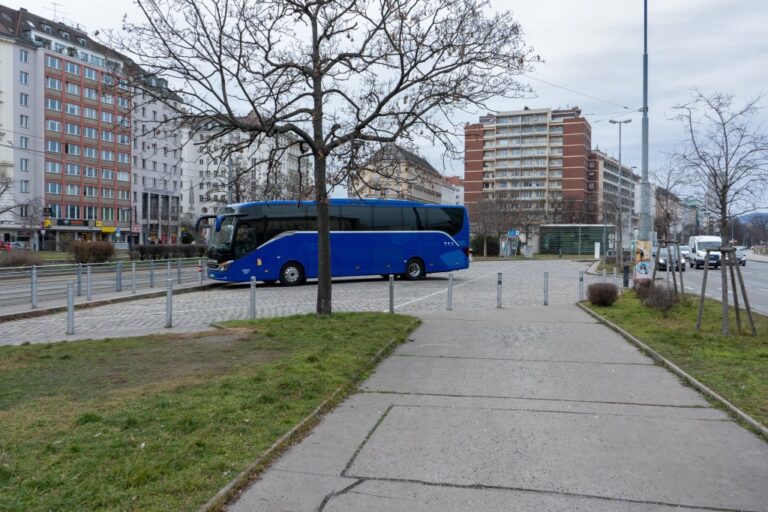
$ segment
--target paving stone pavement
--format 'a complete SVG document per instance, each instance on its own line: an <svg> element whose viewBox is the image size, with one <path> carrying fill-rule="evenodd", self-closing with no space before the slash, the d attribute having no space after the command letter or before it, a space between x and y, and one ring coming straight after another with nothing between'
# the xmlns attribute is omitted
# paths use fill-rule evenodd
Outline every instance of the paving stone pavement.
<svg viewBox="0 0 768 512"><path fill-rule="evenodd" d="M66 313L59 313L42 317L0 323L0 345L139 335L158 333L198 331L208 329L212 322L248 318L250 287L241 285L223 285L219 288L175 296L173 303L173 328L165 329L165 298L144 299L75 311L75 335L66 336ZM502 307L543 303L544 271L549 272L549 304L572 303L578 299L578 272L587 269L590 263L558 260L533 260L529 261L493 261L473 263L469 269L454 273L453 310L496 307L496 278L498 271L503 273ZM336 280L333 287L333 303L335 311L383 311L388 309L388 282L380 278ZM288 288L277 285L257 287L257 317L266 317L310 313L315 310L316 284L310 283L304 286ZM448 274L434 274L424 280L413 282L397 280L395 284L396 310L405 313L446 309ZM589 282L601 279L594 276L585 276L585 289Z"/></svg>

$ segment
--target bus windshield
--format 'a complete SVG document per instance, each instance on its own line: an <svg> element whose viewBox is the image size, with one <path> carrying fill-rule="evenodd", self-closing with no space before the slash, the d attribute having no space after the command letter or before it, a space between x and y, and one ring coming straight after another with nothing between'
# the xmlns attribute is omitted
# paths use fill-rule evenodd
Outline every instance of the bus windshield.
<svg viewBox="0 0 768 512"><path fill-rule="evenodd" d="M218 252L229 252L232 240L236 218L235 216L227 216L222 220L220 230L213 233L211 239L210 246Z"/></svg>

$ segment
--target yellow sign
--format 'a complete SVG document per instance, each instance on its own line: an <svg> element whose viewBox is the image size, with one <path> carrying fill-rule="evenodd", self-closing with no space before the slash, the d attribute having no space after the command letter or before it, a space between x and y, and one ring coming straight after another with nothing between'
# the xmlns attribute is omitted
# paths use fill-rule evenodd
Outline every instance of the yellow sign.
<svg viewBox="0 0 768 512"><path fill-rule="evenodd" d="M98 220L96 220L95 223L95 227L102 227L102 221Z"/></svg>
<svg viewBox="0 0 768 512"><path fill-rule="evenodd" d="M114 233L116 232L116 228L114 227L102 227L101 230L102 233Z"/></svg>
<svg viewBox="0 0 768 512"><path fill-rule="evenodd" d="M50 228L52 223L50 218L46 217L43 222L43 227L47 229L48 228Z"/></svg>

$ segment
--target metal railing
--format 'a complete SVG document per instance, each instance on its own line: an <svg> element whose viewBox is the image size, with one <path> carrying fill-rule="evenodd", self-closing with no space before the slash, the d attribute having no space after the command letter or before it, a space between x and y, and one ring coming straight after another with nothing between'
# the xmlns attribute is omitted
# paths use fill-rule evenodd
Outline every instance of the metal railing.
<svg viewBox="0 0 768 512"><path fill-rule="evenodd" d="M131 294L152 289L162 291L167 280L171 278L176 286L201 284L205 278L205 260L200 258L185 258L162 260L124 261L90 264L61 264L25 267L0 268L0 309L27 304L33 309L47 303L65 301L67 296L67 282L73 282L73 292L76 297L84 297L88 300L109 294Z"/></svg>

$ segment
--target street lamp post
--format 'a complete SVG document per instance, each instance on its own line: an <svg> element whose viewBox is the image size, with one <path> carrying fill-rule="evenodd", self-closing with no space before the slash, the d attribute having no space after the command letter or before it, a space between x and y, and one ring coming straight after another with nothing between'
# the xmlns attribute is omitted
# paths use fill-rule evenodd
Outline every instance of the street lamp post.
<svg viewBox="0 0 768 512"><path fill-rule="evenodd" d="M619 130L619 150L618 154L619 172L619 209L621 208L622 192L622 153L622 125L631 122L631 119L627 119L619 121L611 119L608 123L613 124L618 124ZM619 252L617 261L621 267L623 265L623 237L621 234L623 227L620 223L619 226L620 245L618 248ZM628 233L628 237L632 229L631 222L631 204L630 205L629 226ZM631 184L632 179L630 175L629 179Z"/></svg>

